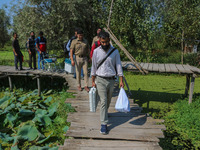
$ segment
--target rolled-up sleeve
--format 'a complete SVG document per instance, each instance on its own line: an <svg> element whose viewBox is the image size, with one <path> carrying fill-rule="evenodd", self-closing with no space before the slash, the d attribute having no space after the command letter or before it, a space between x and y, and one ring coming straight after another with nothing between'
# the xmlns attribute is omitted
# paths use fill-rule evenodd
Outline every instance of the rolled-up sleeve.
<svg viewBox="0 0 200 150"><path fill-rule="evenodd" d="M97 66L96 53L95 51L94 51L92 59L91 75L93 76L96 76Z"/></svg>
<svg viewBox="0 0 200 150"><path fill-rule="evenodd" d="M116 59L116 65L117 75L119 76L123 76L123 71L121 61L119 52L117 50Z"/></svg>

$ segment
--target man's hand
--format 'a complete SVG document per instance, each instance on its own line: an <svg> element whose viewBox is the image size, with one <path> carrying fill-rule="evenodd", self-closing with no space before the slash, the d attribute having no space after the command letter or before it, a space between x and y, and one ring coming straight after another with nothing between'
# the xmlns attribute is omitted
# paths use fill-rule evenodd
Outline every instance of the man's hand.
<svg viewBox="0 0 200 150"><path fill-rule="evenodd" d="M31 55L31 51L29 51L30 56Z"/></svg>
<svg viewBox="0 0 200 150"><path fill-rule="evenodd" d="M39 50L40 55L41 53L43 52Z"/></svg>
<svg viewBox="0 0 200 150"><path fill-rule="evenodd" d="M15 51L15 56L19 56L18 55Z"/></svg>
<svg viewBox="0 0 200 150"><path fill-rule="evenodd" d="M123 76L120 76L120 87L124 88Z"/></svg>
<svg viewBox="0 0 200 150"><path fill-rule="evenodd" d="M71 61L72 67L73 65L74 67L75 63L72 59Z"/></svg>
<svg viewBox="0 0 200 150"><path fill-rule="evenodd" d="M122 81L120 81L120 87L124 88L124 82Z"/></svg>
<svg viewBox="0 0 200 150"><path fill-rule="evenodd" d="M95 82L92 82L92 87L95 87L96 89L96 85Z"/></svg>

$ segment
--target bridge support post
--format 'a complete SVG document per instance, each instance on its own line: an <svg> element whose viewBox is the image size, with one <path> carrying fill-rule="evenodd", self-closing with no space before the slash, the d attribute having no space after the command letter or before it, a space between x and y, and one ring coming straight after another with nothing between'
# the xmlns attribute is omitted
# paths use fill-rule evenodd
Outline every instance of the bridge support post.
<svg viewBox="0 0 200 150"><path fill-rule="evenodd" d="M185 97L189 96L188 95L188 93L190 85L190 75L187 74L186 77L186 82L185 93Z"/></svg>
<svg viewBox="0 0 200 150"><path fill-rule="evenodd" d="M41 88L40 79L41 78L37 77L37 81L38 89L38 95L41 96Z"/></svg>
<svg viewBox="0 0 200 150"><path fill-rule="evenodd" d="M13 90L12 81L11 76L8 76L9 84L11 93Z"/></svg>
<svg viewBox="0 0 200 150"><path fill-rule="evenodd" d="M192 100L194 88L195 77L194 73L191 79L190 88L189 100L189 104L192 103Z"/></svg>

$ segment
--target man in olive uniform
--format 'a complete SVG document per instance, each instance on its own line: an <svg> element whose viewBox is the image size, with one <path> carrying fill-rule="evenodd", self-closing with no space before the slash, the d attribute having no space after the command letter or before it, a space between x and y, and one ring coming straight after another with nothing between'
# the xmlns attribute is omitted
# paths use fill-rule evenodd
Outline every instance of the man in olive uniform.
<svg viewBox="0 0 200 150"><path fill-rule="evenodd" d="M71 44L70 49L70 57L72 66L74 66L75 64L76 69L76 73L78 86L78 90L81 91L82 91L81 84L81 69L83 66L84 77L85 85L85 89L88 93L89 92L88 83L88 63L89 51L89 46L87 40L83 38L83 32L82 30L78 30L77 33L77 39L74 39ZM73 58L73 54L75 54L75 61Z"/></svg>

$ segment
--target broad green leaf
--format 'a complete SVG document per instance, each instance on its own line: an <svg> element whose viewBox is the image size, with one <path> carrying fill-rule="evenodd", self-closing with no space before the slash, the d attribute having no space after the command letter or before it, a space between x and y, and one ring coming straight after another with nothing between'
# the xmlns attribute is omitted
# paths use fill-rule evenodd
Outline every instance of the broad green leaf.
<svg viewBox="0 0 200 150"><path fill-rule="evenodd" d="M36 143L40 144L44 142L50 138L53 133L53 131L49 136L44 139L41 140Z"/></svg>
<svg viewBox="0 0 200 150"><path fill-rule="evenodd" d="M11 147L11 150L20 150L17 146L17 145L13 147Z"/></svg>
<svg viewBox="0 0 200 150"><path fill-rule="evenodd" d="M5 96L4 98L0 99L0 107L1 109L5 109L9 104L9 102L10 96Z"/></svg>
<svg viewBox="0 0 200 150"><path fill-rule="evenodd" d="M25 102L24 101L27 97L25 95L24 97L20 97L18 100L21 102Z"/></svg>
<svg viewBox="0 0 200 150"><path fill-rule="evenodd" d="M2 147L1 143L0 146L0 150L3 150Z"/></svg>
<svg viewBox="0 0 200 150"><path fill-rule="evenodd" d="M10 142L14 140L14 138L9 136L9 135L5 133L1 133L0 131L0 137L3 142Z"/></svg>
<svg viewBox="0 0 200 150"><path fill-rule="evenodd" d="M10 113L9 112L6 116L6 120L5 118L4 122L6 125L9 121L9 123L11 126L12 127L13 127L15 122L18 117L18 114L14 115Z"/></svg>
<svg viewBox="0 0 200 150"><path fill-rule="evenodd" d="M0 107L6 100L7 102L10 98L10 96L4 96L4 97L0 99Z"/></svg>
<svg viewBox="0 0 200 150"><path fill-rule="evenodd" d="M39 95L38 94L38 89L36 89L30 94L33 96Z"/></svg>
<svg viewBox="0 0 200 150"><path fill-rule="evenodd" d="M19 111L19 115L24 116L30 116L35 113L30 110L22 109Z"/></svg>
<svg viewBox="0 0 200 150"><path fill-rule="evenodd" d="M3 110L6 112L8 112L17 106L14 104L12 104L10 105Z"/></svg>
<svg viewBox="0 0 200 150"><path fill-rule="evenodd" d="M68 132L67 131L69 128L70 127L66 126L62 129L64 132Z"/></svg>
<svg viewBox="0 0 200 150"><path fill-rule="evenodd" d="M39 132L35 126L31 125L25 125L21 127L18 131L17 136L19 136L26 140L31 141L35 140L38 136Z"/></svg>
<svg viewBox="0 0 200 150"><path fill-rule="evenodd" d="M44 103L48 103L51 102L52 98L51 96L47 98L44 102Z"/></svg>
<svg viewBox="0 0 200 150"><path fill-rule="evenodd" d="M49 113L49 115L50 117L54 115L53 114L57 111L58 103L53 103L53 105L52 103L48 109Z"/></svg>
<svg viewBox="0 0 200 150"><path fill-rule="evenodd" d="M53 91L54 90L49 90L45 93L44 94L44 95L48 95L52 93Z"/></svg>

